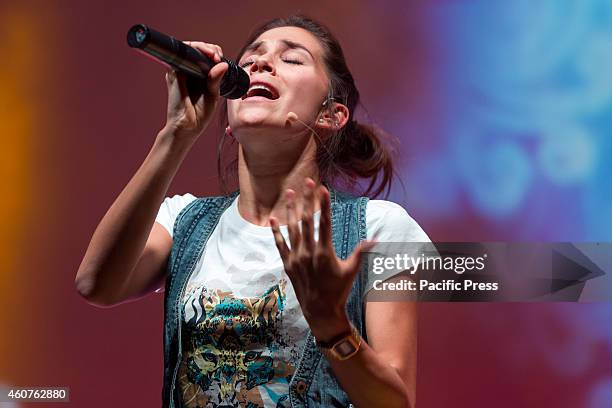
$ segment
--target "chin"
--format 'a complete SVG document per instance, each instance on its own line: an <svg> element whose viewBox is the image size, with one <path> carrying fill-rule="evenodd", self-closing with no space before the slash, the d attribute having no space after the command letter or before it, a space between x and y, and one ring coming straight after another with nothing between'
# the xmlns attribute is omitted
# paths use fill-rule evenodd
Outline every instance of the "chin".
<svg viewBox="0 0 612 408"><path fill-rule="evenodd" d="M247 128L255 128L253 129L265 128L269 129L282 127L285 124L276 117L272 117L269 111L258 111L252 110L249 112L242 112L235 121L235 126L232 126L232 129Z"/></svg>
<svg viewBox="0 0 612 408"><path fill-rule="evenodd" d="M264 137L270 136L274 133L271 130L277 126L270 126L266 121L241 121L240 124L236 124L236 126L232 127L232 131L237 140L242 143L247 140L252 140L256 139L262 141Z"/></svg>
<svg viewBox="0 0 612 408"><path fill-rule="evenodd" d="M265 109L261 107L254 107L242 108L232 116L234 117L234 122L239 122L241 126L253 126L264 125L272 120L271 116L272 112L268 109Z"/></svg>

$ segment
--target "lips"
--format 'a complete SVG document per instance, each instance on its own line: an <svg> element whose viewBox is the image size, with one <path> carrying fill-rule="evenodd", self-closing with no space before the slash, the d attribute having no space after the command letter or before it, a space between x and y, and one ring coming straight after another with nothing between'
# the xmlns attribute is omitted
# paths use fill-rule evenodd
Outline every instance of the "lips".
<svg viewBox="0 0 612 408"><path fill-rule="evenodd" d="M242 99L246 99L256 97L259 99L266 98L264 99L274 100L278 99L279 95L278 90L273 86L267 82L257 80L250 83L249 89Z"/></svg>

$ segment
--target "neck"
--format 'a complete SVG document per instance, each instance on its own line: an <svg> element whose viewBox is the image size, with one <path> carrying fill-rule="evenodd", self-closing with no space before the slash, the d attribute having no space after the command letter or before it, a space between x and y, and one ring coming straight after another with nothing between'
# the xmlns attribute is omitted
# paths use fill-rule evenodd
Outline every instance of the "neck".
<svg viewBox="0 0 612 408"><path fill-rule="evenodd" d="M240 194L238 208L242 217L255 225L268 226L270 216L276 217L281 225L285 225L287 221L286 201L283 193L288 189L294 189L297 215L298 220L302 218L303 189L305 178L310 177L319 185L319 170L315 159L316 155L316 143L313 137L305 138L303 148L292 149L283 151L269 148L265 151L258 151L247 149L239 144L239 153L238 170ZM320 209L319 201L315 198L315 212Z"/></svg>

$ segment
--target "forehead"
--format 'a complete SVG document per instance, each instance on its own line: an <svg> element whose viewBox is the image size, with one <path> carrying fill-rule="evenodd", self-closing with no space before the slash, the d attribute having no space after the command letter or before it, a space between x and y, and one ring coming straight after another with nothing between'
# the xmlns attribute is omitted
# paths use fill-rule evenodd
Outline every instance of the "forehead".
<svg viewBox="0 0 612 408"><path fill-rule="evenodd" d="M271 29L261 34L253 43L261 41L270 46L274 43L282 44L281 40L288 40L302 45L308 49L314 57L320 57L323 51L322 47L318 39L313 34L306 30L298 27L280 27Z"/></svg>

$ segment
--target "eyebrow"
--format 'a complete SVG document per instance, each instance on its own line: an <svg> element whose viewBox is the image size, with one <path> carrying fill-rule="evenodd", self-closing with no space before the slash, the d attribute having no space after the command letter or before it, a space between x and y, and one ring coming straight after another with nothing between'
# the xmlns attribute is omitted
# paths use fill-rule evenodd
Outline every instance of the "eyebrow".
<svg viewBox="0 0 612 408"><path fill-rule="evenodd" d="M303 45L299 43L290 40L284 39L279 40L287 47L291 49L301 49L306 51L310 56L313 60L315 59L311 52ZM263 45L264 41L260 40L253 43L246 47L244 54L256 50Z"/></svg>

